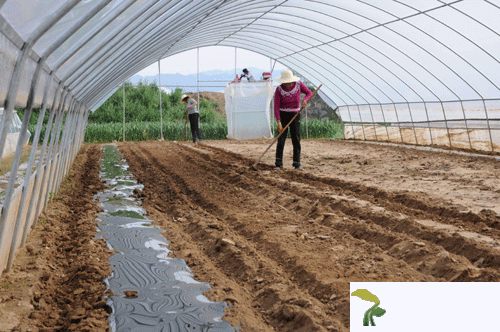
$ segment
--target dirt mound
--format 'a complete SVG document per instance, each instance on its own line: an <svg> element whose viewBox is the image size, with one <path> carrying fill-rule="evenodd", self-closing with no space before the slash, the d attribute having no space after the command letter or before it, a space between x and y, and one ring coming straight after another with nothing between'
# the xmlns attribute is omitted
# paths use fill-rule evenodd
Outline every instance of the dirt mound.
<svg viewBox="0 0 500 332"><path fill-rule="evenodd" d="M216 103L218 104L217 109L217 110L221 115L225 116L225 98L224 93L218 92L213 92L204 91L200 92L200 99L203 98L208 101L211 102Z"/></svg>

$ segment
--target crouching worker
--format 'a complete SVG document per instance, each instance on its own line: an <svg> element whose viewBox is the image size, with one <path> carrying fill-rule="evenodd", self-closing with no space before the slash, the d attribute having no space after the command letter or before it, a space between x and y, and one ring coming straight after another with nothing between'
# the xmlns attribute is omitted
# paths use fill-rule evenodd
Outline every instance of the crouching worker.
<svg viewBox="0 0 500 332"><path fill-rule="evenodd" d="M287 69L282 72L281 76L274 80L282 84L276 88L274 98L274 111L275 117L278 123L278 131L281 133L286 126L296 114L297 116L295 119L283 133L278 140L276 151L275 169L281 169L283 165L283 152L289 128L293 146L293 167L298 170L302 170L300 161L301 147L300 141L301 137L301 114L297 115L302 105L304 108L313 93L300 81L300 78L293 75L292 71ZM301 93L305 94L304 100L300 103Z"/></svg>
<svg viewBox="0 0 500 332"><path fill-rule="evenodd" d="M202 141L202 138L200 130L200 123L199 112L197 108L197 103L194 99L189 97L188 95L184 94L181 98L181 103L186 103L186 117L185 122L186 124L189 118L193 142L194 144L198 141Z"/></svg>

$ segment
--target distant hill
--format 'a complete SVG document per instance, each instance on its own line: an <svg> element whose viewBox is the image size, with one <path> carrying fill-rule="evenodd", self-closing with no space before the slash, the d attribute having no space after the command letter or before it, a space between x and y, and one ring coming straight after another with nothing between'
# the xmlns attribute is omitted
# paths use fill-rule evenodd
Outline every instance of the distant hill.
<svg viewBox="0 0 500 332"><path fill-rule="evenodd" d="M226 84L233 80L235 76L234 70L227 71L217 70L200 72L200 81L228 81L226 82L200 82L200 91L220 92L224 90ZM169 87L166 85L172 85L181 86L182 89L187 92L193 92L197 90L197 74L184 75L180 74L161 74L161 85L166 87L172 91L176 87ZM158 75L152 76L146 76L134 75L129 80L132 84L136 84L141 81L144 82L154 82L158 84ZM268 69L261 69L249 67L248 68L253 74L258 81L261 77L263 72L270 70ZM281 75L281 71L273 71L273 77L277 77ZM239 68L236 74L241 75L242 71Z"/></svg>

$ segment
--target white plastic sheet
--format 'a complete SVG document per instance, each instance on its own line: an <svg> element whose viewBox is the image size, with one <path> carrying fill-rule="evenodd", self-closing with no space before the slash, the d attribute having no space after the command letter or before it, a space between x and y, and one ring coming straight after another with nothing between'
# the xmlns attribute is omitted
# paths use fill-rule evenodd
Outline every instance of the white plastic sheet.
<svg viewBox="0 0 500 332"><path fill-rule="evenodd" d="M228 138L240 140L244 139L271 138L272 136L270 118L271 120L271 101L274 94L274 88L269 80L260 82L245 82L228 84L225 89L225 107L228 126Z"/></svg>
<svg viewBox="0 0 500 332"><path fill-rule="evenodd" d="M16 147L20 134L22 122L16 112L14 112L11 121L3 153L4 156L7 156L15 152ZM27 144L31 135L28 130L24 144ZM4 109L0 107L0 122L3 115Z"/></svg>

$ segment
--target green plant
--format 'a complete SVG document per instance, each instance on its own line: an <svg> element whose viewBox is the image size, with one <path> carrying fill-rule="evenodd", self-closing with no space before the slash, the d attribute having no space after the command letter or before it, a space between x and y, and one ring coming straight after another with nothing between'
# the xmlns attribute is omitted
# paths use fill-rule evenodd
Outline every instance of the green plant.
<svg viewBox="0 0 500 332"><path fill-rule="evenodd" d="M120 210L109 214L112 216L121 216L129 218L140 219L146 219L145 217L134 211Z"/></svg>
<svg viewBox="0 0 500 332"><path fill-rule="evenodd" d="M364 315L363 320L363 326L376 326L374 321L373 316L378 317L382 317L386 312L386 310L379 307L380 301L377 296L376 296L369 291L365 289L359 289L351 293L351 296L356 296L360 298L365 301L372 302L375 304L367 310Z"/></svg>
<svg viewBox="0 0 500 332"><path fill-rule="evenodd" d="M6 289L4 290L9 290L13 288L13 283L9 282L5 282L7 283L2 283L2 288Z"/></svg>

